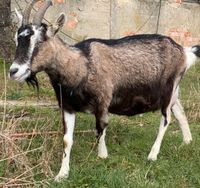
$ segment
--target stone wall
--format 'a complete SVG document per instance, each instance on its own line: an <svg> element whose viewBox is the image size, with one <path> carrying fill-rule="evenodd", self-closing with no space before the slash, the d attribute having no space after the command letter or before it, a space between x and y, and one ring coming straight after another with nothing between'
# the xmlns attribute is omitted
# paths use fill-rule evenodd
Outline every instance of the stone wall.
<svg viewBox="0 0 200 188"><path fill-rule="evenodd" d="M45 17L48 21L53 22L59 14L60 12L64 12L68 17L68 18L62 31L67 35L63 35L70 44L90 37L107 38L116 38L128 35L144 33L158 33L170 36L176 40L179 43L185 46L189 46L195 44L200 43L200 4L194 1L168 0L162 0L160 5L160 0L54 0L54 6L49 9ZM25 4L25 0L17 0L20 7L18 7L15 0L12 0L12 8L23 8ZM36 9L42 5L42 0L35 5Z"/></svg>

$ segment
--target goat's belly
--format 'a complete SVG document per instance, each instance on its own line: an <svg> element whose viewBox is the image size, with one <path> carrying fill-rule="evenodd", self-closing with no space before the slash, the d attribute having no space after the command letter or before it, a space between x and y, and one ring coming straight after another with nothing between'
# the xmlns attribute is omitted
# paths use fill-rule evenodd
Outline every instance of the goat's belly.
<svg viewBox="0 0 200 188"><path fill-rule="evenodd" d="M154 111L160 108L160 99L148 99L148 100L142 97L138 96L134 97L128 97L122 100L121 98L121 101L119 97L117 100L115 97L111 103L111 104L109 108L109 112L114 114L131 116L134 115L143 113L147 112Z"/></svg>

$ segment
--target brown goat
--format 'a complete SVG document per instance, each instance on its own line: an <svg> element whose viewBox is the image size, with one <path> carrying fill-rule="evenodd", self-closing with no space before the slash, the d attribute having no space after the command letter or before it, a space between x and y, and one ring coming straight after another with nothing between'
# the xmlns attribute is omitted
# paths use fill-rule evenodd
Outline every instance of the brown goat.
<svg viewBox="0 0 200 188"><path fill-rule="evenodd" d="M178 97L179 82L188 68L194 63L197 57L200 57L200 45L185 49L176 43L171 38L160 35L136 35L114 40L90 39L80 42L73 46L66 45L56 34L64 23L65 17L62 13L54 26L48 26L42 23L42 19L47 8L51 5L51 1L47 1L34 18L32 25L28 21L30 12L35 0L26 9L23 17L18 14L22 24L16 35L16 40L17 48L15 58L10 70L10 78L20 81L26 81L37 85L35 74L41 71L45 71L48 75L57 97L60 107L63 111L65 133L64 138L64 151L62 165L59 173L56 177L56 181L69 175L69 163L70 153L73 142L73 134L76 112L89 112L95 115L96 119L96 127L98 135L98 157L105 158L108 156L105 141L106 128L108 124L108 113L130 116L160 109L162 114L159 132L155 142L148 157L149 160L156 160L164 134L169 124L172 110L181 127L184 142L189 143L192 139L188 123Z"/></svg>

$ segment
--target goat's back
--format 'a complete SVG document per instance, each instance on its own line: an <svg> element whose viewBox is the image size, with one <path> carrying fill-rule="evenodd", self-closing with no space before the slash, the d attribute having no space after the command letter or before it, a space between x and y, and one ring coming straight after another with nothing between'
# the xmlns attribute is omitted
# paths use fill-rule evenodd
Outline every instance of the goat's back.
<svg viewBox="0 0 200 188"><path fill-rule="evenodd" d="M105 40L101 39L89 39L80 43L76 44L75 47L79 48L89 60L90 65L91 69L95 69L94 72L101 75L101 74L105 77L105 73L107 77L112 79L112 83L116 86L119 84L125 85L128 84L143 84L153 82L158 79L165 82L173 73L175 77L184 70L185 64L183 48L172 40L171 38L160 35L154 35L137 35L133 36L125 37L121 39Z"/></svg>

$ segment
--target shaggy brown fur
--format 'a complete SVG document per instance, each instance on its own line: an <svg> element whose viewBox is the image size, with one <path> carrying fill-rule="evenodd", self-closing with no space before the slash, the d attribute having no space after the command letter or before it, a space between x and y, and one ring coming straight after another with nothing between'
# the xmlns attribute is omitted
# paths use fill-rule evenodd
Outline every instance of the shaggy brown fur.
<svg viewBox="0 0 200 188"><path fill-rule="evenodd" d="M168 104L171 97L172 89L174 86L175 80L180 78L186 67L182 47L176 44L170 38L158 36L160 37L156 40L148 39L139 40L135 40L111 46L103 43L95 41L90 43L90 52L89 56L85 56L81 50L75 47L71 47L66 45L57 37L52 38L41 44L38 50L38 54L34 57L32 65L32 72L46 71L53 83L55 80L60 84L65 88L70 88L72 92L76 87L80 89L89 96L90 103L86 102L86 106L80 106L79 111L88 110L94 113L101 111L109 112L126 115L132 115L162 108L165 109ZM73 105L70 106L65 110L76 111Z"/></svg>

